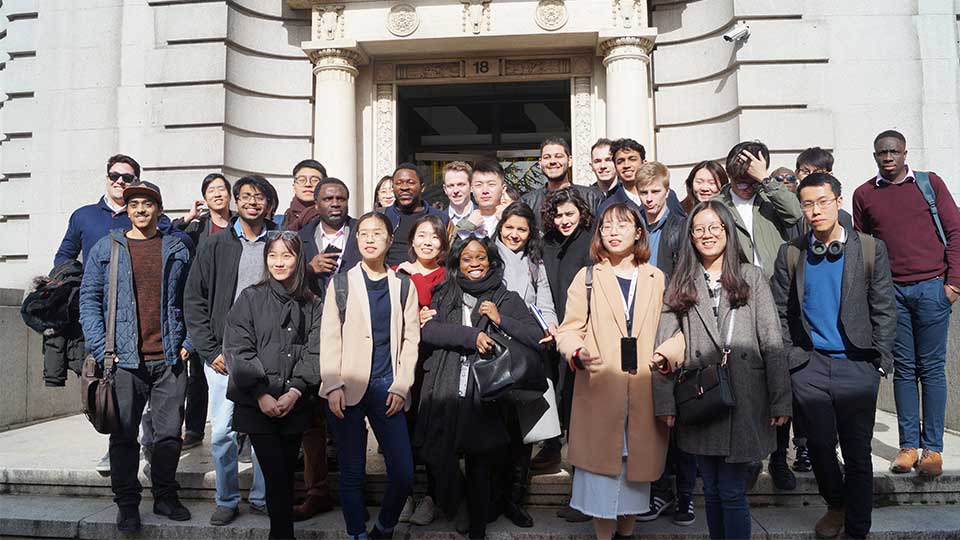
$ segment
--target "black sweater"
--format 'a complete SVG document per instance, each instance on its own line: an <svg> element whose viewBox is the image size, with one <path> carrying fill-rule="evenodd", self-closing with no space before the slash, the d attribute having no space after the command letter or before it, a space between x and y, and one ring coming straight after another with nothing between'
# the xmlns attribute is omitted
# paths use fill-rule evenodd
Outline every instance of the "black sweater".
<svg viewBox="0 0 960 540"><path fill-rule="evenodd" d="M322 308L318 300L293 300L280 283L270 278L267 283L249 287L243 291L229 313L224 334L224 351L229 373L227 397L235 402L233 428L243 433L303 432L312 424L311 408L306 406L310 395L316 392L319 386L319 345ZM261 412L257 400L263 393L278 398L292 388L302 393L292 411L283 418L271 418Z"/></svg>
<svg viewBox="0 0 960 540"><path fill-rule="evenodd" d="M563 322L567 298L567 291L577 273L584 267L593 263L590 257L590 245L592 238L591 232L580 227L569 237L563 237L558 231L551 231L544 238L543 261L553 297L555 310L559 321Z"/></svg>

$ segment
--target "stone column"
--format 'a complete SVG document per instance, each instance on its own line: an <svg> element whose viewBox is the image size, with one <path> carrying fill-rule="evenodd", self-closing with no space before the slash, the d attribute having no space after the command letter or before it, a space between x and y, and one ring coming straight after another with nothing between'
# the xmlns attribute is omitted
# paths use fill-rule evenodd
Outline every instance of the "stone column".
<svg viewBox="0 0 960 540"><path fill-rule="evenodd" d="M606 71L606 137L612 139L627 137L635 139L646 147L652 157L653 129L650 98L649 56L656 34L647 36L624 36L601 38L599 48Z"/></svg>
<svg viewBox="0 0 960 540"><path fill-rule="evenodd" d="M350 190L350 213L355 216L362 207L360 199L362 182L359 177L357 164L356 87L355 83L358 72L357 66L365 63L365 56L358 50L339 48L306 49L308 56L314 65L315 87L314 92L313 157L322 163L333 177L343 180Z"/></svg>

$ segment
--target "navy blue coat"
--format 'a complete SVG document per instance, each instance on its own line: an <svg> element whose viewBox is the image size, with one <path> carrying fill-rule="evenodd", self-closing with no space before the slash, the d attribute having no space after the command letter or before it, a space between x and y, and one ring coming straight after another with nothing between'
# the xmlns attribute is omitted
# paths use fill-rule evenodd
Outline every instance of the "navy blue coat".
<svg viewBox="0 0 960 540"><path fill-rule="evenodd" d="M128 368L135 368L140 365L138 316L128 243L123 230L111 230L108 235L97 242L89 252L80 289L80 320L86 342L86 348L99 362L103 362L108 308L109 268L112 240L120 242L117 294L117 310L115 336L115 346L118 366ZM160 313L163 346L166 364L173 365L180 361L180 347L193 351L187 339L182 306L183 291L190 263L190 249L178 236L161 233L162 237L162 272Z"/></svg>
<svg viewBox="0 0 960 540"><path fill-rule="evenodd" d="M345 272L360 262L361 258L356 237L356 219L347 216L345 223L346 242L337 273ZM319 252L319 247L315 240L316 229L321 225L318 217L303 227L298 233L302 241L304 259L308 264ZM308 265L307 270L307 282L312 292L320 298L324 298L327 284L330 277L330 273L318 274L314 273Z"/></svg>

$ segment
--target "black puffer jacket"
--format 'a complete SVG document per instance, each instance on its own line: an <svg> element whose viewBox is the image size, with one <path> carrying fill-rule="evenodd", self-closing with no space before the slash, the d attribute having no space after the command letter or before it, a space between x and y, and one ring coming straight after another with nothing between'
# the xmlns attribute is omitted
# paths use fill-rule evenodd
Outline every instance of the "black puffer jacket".
<svg viewBox="0 0 960 540"><path fill-rule="evenodd" d="M233 422L233 429L243 433L293 433L305 431L312 425L312 411L307 405L309 396L317 392L319 385L319 345L322 308L318 300L298 301L289 295L282 284L271 278L268 282L245 289L229 312L224 335L224 352L229 374L227 397L235 403ZM293 410L283 418L271 418L260 412L257 399L265 393L277 398L293 388L302 393Z"/></svg>

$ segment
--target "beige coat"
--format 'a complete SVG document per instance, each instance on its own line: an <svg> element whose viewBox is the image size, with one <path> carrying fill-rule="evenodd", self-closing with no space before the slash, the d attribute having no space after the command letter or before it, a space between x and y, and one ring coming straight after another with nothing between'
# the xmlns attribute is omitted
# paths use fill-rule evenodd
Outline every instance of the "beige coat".
<svg viewBox="0 0 960 540"><path fill-rule="evenodd" d="M621 371L620 338L627 335L621 292L612 266L607 261L594 266L590 319L587 320L585 268L578 273L569 288L565 316L557 337L558 349L568 361L579 348L584 347L603 361L600 372L592 374L584 370L577 372L572 403L569 451L570 462L575 466L598 474L617 476L621 469L624 426L627 419L629 402L627 477L630 481L656 481L663 473L668 445L668 429L655 418L649 363L653 355L664 291L664 274L649 263L640 266L633 315L633 336L637 337L638 369L636 376Z"/></svg>
<svg viewBox="0 0 960 540"><path fill-rule="evenodd" d="M371 318L368 296L360 264L348 271L348 296L344 323L341 328L338 307L336 303L333 278L328 283L321 324L320 359L321 388L318 394L325 399L331 391L343 387L347 406L353 406L360 402L365 393L370 376L373 350ZM402 396L405 400L405 411L410 409L409 391L414 381L420 335L417 294L415 286L410 285L404 311L400 308L400 280L394 272L388 269L387 276L391 300L390 346L394 381L388 392Z"/></svg>

